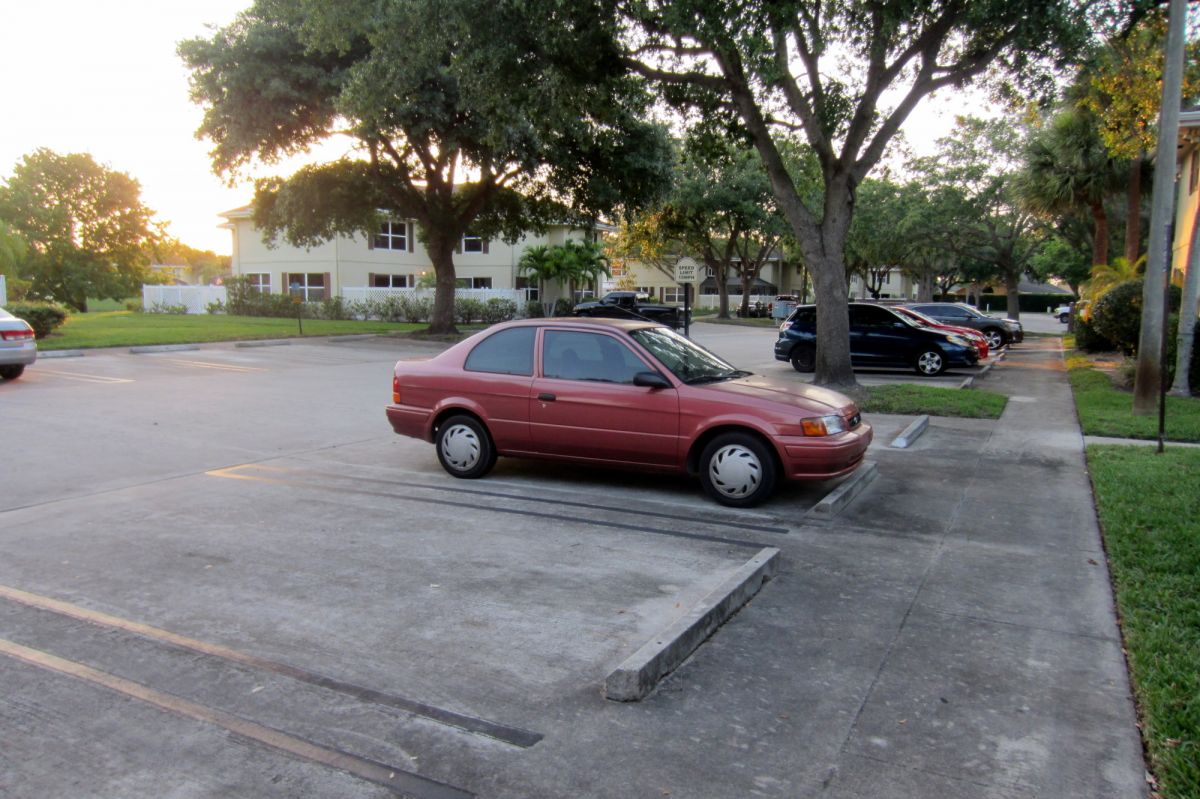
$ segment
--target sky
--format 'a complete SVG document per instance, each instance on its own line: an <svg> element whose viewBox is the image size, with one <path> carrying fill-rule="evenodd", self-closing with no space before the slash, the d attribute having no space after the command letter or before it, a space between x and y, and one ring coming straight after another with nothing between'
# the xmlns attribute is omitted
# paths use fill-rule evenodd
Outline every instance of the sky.
<svg viewBox="0 0 1200 799"><path fill-rule="evenodd" d="M248 203L254 192L250 183L230 188L212 172L208 142L195 139L203 110L188 99L188 73L175 51L179 40L207 35L206 25L225 26L251 0L123 0L117 3L67 0L6 0L3 4L4 34L0 44L0 97L4 111L0 129L0 177L8 178L21 158L42 146L62 154L89 152L97 162L139 180L143 203L156 212L156 219L169 222L169 233L191 246L229 255L232 245L230 232L219 228L219 213Z"/></svg>
<svg viewBox="0 0 1200 799"><path fill-rule="evenodd" d="M123 0L117 4L92 0L4 0L4 34L0 44L0 98L5 115L0 125L0 178L7 178L22 157L43 146L61 154L85 152L108 168L129 174L141 184L143 203L156 212L156 219L167 222L170 234L190 246L229 255L232 248L231 233L220 228L220 213L249 203L254 193L251 179L231 187L213 173L208 153L212 143L195 139L203 110L189 100L188 73L175 51L179 40L211 35L209 26L224 27L251 4L251 0ZM947 96L924 100L904 130L910 143L917 149L946 133L963 107L961 98Z"/></svg>

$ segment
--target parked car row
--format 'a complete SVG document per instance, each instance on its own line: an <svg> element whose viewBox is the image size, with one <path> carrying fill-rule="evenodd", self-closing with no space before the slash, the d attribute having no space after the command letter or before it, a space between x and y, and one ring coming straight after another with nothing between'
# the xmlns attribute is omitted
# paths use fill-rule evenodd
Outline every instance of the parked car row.
<svg viewBox="0 0 1200 799"><path fill-rule="evenodd" d="M851 361L855 367L892 367L911 368L924 376L936 376L948 368L973 366L994 350L1023 340L1023 328L1017 320L993 318L961 303L922 303L893 306L870 303L849 303L849 317ZM796 308L780 326L774 352L777 360L789 362L799 372L812 372L816 363L817 305L804 305Z"/></svg>

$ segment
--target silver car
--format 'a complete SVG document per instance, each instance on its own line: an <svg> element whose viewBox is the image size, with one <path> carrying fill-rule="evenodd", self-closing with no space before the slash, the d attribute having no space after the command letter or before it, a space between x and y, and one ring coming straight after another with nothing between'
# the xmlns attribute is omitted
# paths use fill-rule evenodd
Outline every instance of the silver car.
<svg viewBox="0 0 1200 799"><path fill-rule="evenodd" d="M0 307L0 379L11 380L20 377L26 366L34 363L37 358L37 347L33 329L28 323L14 316Z"/></svg>

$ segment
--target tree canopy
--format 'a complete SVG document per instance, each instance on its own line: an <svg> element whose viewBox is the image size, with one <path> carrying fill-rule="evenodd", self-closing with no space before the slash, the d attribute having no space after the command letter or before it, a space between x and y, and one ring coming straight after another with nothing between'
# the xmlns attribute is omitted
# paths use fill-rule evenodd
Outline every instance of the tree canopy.
<svg viewBox="0 0 1200 799"><path fill-rule="evenodd" d="M666 134L643 118L648 97L621 64L613 23L595 14L591 3L550 1L478 3L473 0L262 0L211 38L182 42L179 52L192 72L192 98L206 107L199 134L212 140L214 169L232 176L256 160L270 164L341 133L353 148L343 159L304 168L293 175L258 182L254 218L267 236L281 235L293 244L312 244L340 233L371 232L382 214L415 221L437 275L437 292L431 330L453 331L454 249L464 234L514 239L551 221L584 220L641 203L656 191L665 174Z"/></svg>
<svg viewBox="0 0 1200 799"><path fill-rule="evenodd" d="M56 300L80 311L86 311L88 298L120 299L134 293L145 279L150 249L158 235L150 219L154 213L140 201L140 184L128 175L97 163L89 154L59 154L44 148L23 157L0 190L0 219L27 244L28 252L21 267L21 277L29 281L30 296Z"/></svg>
<svg viewBox="0 0 1200 799"><path fill-rule="evenodd" d="M658 82L669 101L711 115L721 115L750 139L765 164L777 200L813 274L818 300L830 310L818 318L817 383L852 385L855 381L850 365L844 250L857 190L921 98L939 89L957 88L990 74L1012 78L1026 87L1049 80L1049 68L1066 62L1088 38L1087 4L1073 0L981 0L969 3L913 2L834 3L697 0L626 0L618 3L629 28L626 57L634 69ZM818 207L806 203L780 151L779 139L797 133L804 137L820 165L824 191Z"/></svg>

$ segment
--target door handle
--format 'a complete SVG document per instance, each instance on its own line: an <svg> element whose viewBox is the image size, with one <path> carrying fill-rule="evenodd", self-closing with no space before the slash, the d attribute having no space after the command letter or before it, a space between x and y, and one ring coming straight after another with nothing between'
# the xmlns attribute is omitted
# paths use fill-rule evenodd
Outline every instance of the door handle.
<svg viewBox="0 0 1200 799"><path fill-rule="evenodd" d="M547 401L547 402L556 400L556 395L551 393L540 393L537 397L539 401Z"/></svg>

